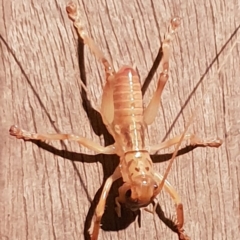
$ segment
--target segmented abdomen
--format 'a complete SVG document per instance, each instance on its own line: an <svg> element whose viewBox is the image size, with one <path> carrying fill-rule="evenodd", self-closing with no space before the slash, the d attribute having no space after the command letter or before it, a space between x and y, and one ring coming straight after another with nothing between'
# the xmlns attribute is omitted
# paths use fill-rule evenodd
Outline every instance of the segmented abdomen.
<svg viewBox="0 0 240 240"><path fill-rule="evenodd" d="M122 67L119 71L115 76L114 84L113 89L114 113L114 123L123 125L128 124L128 125L134 122L142 122L143 118L143 107L142 98L141 87L138 75L135 70L129 67Z"/></svg>
<svg viewBox="0 0 240 240"><path fill-rule="evenodd" d="M143 111L143 107L141 87L138 75L135 70L127 66L120 69L119 71L115 76L113 88L114 115L114 124L118 129L118 133L121 140L122 147L125 152L132 151L136 151L145 149L144 134Z"/></svg>

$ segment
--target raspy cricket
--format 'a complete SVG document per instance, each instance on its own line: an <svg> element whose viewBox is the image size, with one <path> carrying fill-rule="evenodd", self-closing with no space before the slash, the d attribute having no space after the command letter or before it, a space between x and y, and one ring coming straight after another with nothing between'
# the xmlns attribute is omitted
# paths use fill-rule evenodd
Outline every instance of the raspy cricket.
<svg viewBox="0 0 240 240"><path fill-rule="evenodd" d="M103 91L102 101L100 110L94 102L93 105L101 115L102 119L108 130L115 140L115 144L104 147L86 138L77 135L69 134L59 134L35 133L24 130L14 124L10 129L10 134L18 139L47 141L56 140L65 140L76 141L81 145L97 153L108 154L117 154L120 159L119 165L105 183L100 199L95 212L95 216L93 220L93 230L90 232L92 240L96 240L98 238L102 215L103 215L108 194L114 181L122 177L124 183L119 189L119 196L117 196L115 202L117 215L121 218L121 203L133 211L140 209L144 209L151 204L155 204L158 195L163 187L173 200L176 208L176 231L179 239L184 240L190 239L184 231L183 226L184 222L183 211L183 206L181 202L180 197L170 183L165 179L170 169L167 170L164 176L154 170L153 164L150 155L158 151L177 144L172 160L175 156L182 140L190 140L191 145L208 147L218 147L222 144L221 140L217 138L212 141L202 141L193 134L186 134L186 128L183 134L155 145L151 145L146 133L147 126L153 123L160 105L160 98L165 85L168 81L169 73L170 45L177 30L180 25L180 18L174 17L171 21L162 43L162 51L163 55L160 64L161 73L158 79L158 83L157 88L146 108L143 108L143 99L141 90L140 79L135 69L130 66L123 66L116 72L111 63L106 59L101 51L84 29L81 22L81 14L75 3L71 2L67 6L66 10L77 32L84 42L104 67L105 71L106 82Z"/></svg>

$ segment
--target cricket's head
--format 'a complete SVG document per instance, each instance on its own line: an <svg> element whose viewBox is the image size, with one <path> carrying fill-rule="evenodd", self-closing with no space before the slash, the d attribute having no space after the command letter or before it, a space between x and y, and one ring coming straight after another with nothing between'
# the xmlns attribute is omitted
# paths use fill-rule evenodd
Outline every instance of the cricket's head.
<svg viewBox="0 0 240 240"><path fill-rule="evenodd" d="M127 168L128 175L126 182L123 174L123 179L125 183L122 188L121 192L119 188L119 192L122 196L121 199L123 199L126 206L133 210L136 210L142 207L144 207L150 204L156 196L157 194L156 190L158 189L158 184L154 176L154 173L152 167L152 162L148 152L132 152L125 154L125 161Z"/></svg>
<svg viewBox="0 0 240 240"><path fill-rule="evenodd" d="M148 206L153 200L156 196L154 192L156 191L157 187L158 187L156 182L151 178L147 176L140 176L137 178L133 180L131 188L126 191L125 196L126 200L126 204L130 209L134 210L139 209L139 208Z"/></svg>

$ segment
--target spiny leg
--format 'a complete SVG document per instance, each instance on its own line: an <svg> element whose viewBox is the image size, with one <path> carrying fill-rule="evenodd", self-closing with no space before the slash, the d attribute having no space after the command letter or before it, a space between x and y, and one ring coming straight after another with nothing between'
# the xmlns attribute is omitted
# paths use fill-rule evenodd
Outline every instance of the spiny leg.
<svg viewBox="0 0 240 240"><path fill-rule="evenodd" d="M144 122L148 125L150 125L154 120L157 114L158 109L160 104L160 98L165 85L168 79L169 68L170 48L170 44L172 40L176 30L180 24L180 18L176 17L174 18L173 18L168 28L167 34L166 32L161 48L162 46L162 54L163 52L162 58L160 64L162 71L159 78L157 88L150 102L144 111Z"/></svg>
<svg viewBox="0 0 240 240"><path fill-rule="evenodd" d="M207 147L220 147L223 142L220 138L204 141L200 139L193 134L185 134L183 140L185 140L185 141L190 139L190 145L194 146ZM177 136L169 140L167 140L161 143L156 145L150 146L150 152L151 154L155 153L160 150L171 147L172 146L178 143L181 139L182 134Z"/></svg>
<svg viewBox="0 0 240 240"><path fill-rule="evenodd" d="M177 233L178 235L180 240L190 240L190 239L186 234L185 236L183 228L184 220L183 205L181 202L181 201L180 197L176 191L172 186L167 180L165 180L163 186L166 192L169 193L169 194L175 203L176 212L177 218L176 227L177 225ZM158 182L162 182L163 178L163 177L161 174L157 173L155 173L155 177L160 181Z"/></svg>
<svg viewBox="0 0 240 240"><path fill-rule="evenodd" d="M92 230L91 240L97 240L99 232L101 221L101 219L105 209L106 200L113 182L121 177L121 173L119 167L117 167L114 172L106 181L103 188L100 199L95 211L95 218L93 226L93 232Z"/></svg>
<svg viewBox="0 0 240 240"><path fill-rule="evenodd" d="M73 2L69 2L66 8L69 18L73 21L74 28L75 27L77 32L81 39L83 39L84 43L87 44L92 52L96 57L98 59L101 61L105 68L105 70L107 77L114 74L115 71L114 70L112 66L104 56L102 52L95 43L92 38L88 36L88 35L84 29L82 24L81 21L81 15L78 9L78 6Z"/></svg>
<svg viewBox="0 0 240 240"><path fill-rule="evenodd" d="M19 139L30 140L37 140L44 141L48 140L52 141L59 140L68 140L77 142L81 145L85 147L98 153L109 154L115 154L115 150L114 145L111 145L104 147L86 138L79 136L71 134L64 134L60 133L54 134L41 134L37 133L29 132L23 129L22 129L15 125L12 125L9 131L10 135L14 136Z"/></svg>
<svg viewBox="0 0 240 240"><path fill-rule="evenodd" d="M67 12L69 17L73 22L73 24L77 32L81 39L83 39L84 43L88 45L90 49L99 61L101 61L104 66L105 70L106 78L107 81L105 86L103 90L103 94L101 108L97 107L97 104L93 103L92 104L97 111L102 115L102 118L104 123L107 127L109 132L112 133L111 126L111 121L113 117L113 107L112 90L110 82L114 77L115 72L113 67L108 61L105 57L102 52L95 43L92 38L88 36L82 25L81 20L81 15L76 4L72 2L71 2L67 5L66 10ZM86 88L85 91L87 92Z"/></svg>

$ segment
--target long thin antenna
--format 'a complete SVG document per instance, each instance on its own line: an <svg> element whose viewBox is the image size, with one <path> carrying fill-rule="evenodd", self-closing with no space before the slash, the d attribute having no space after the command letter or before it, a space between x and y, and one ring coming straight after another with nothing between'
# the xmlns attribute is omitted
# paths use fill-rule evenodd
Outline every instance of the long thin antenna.
<svg viewBox="0 0 240 240"><path fill-rule="evenodd" d="M178 152L180 146L189 127L192 123L195 117L196 117L196 113L198 108L202 103L202 102L206 95L209 90L212 89L213 85L214 84L211 84L208 90L203 96L202 98L198 103L194 110L192 115L188 122L182 134L181 135L180 139L176 146L173 154L171 160L170 158L169 164L166 170L162 180L159 186L159 190L158 188L159 193L160 193L166 180L169 173L171 169L176 156ZM229 53L227 55L218 69L217 72L219 74L229 57L233 50L239 42L237 38L236 40L230 49ZM214 76L216 74L215 72Z"/></svg>

